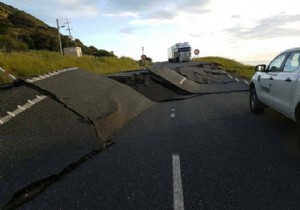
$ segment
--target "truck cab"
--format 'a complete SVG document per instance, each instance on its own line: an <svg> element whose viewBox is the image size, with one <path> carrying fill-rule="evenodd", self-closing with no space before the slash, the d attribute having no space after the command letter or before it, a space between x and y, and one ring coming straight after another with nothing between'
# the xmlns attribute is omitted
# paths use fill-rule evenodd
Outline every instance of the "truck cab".
<svg viewBox="0 0 300 210"><path fill-rule="evenodd" d="M185 43L177 43L172 46L169 48L168 49L168 61L171 62L186 62L191 61L191 47L189 43L187 42L183 42Z"/></svg>

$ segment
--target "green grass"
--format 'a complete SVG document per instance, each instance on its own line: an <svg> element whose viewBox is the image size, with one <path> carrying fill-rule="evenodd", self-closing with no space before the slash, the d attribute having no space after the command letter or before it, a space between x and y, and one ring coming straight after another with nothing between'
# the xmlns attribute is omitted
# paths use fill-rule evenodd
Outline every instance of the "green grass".
<svg viewBox="0 0 300 210"><path fill-rule="evenodd" d="M47 51L32 51L24 53L0 53L0 66L8 72L18 78L24 78L42 74L67 67L77 67L96 73L104 75L115 73L123 71L130 70L140 69L138 62L130 58L126 57L116 58L118 57L103 57L85 56L81 57L61 56L59 53ZM0 82L6 82L10 80L4 74L0 73Z"/></svg>
<svg viewBox="0 0 300 210"><path fill-rule="evenodd" d="M210 62L212 62L218 64L221 68L230 72L238 74L240 76L250 79L254 73L255 71L254 66L246 65L240 63L234 60L221 57L203 57L201 58L197 58L193 59L193 61Z"/></svg>
<svg viewBox="0 0 300 210"><path fill-rule="evenodd" d="M96 57L92 56L74 57L61 56L58 52L42 51L32 51L24 53L0 53L0 66L8 72L18 78L24 78L47 73L48 72L61 69L67 67L77 67L99 74L106 75L128 70L140 69L138 62L130 58L124 57L119 58L113 57ZM218 64L221 68L233 73L235 73L243 77L250 79L254 72L254 66L245 65L233 60L221 57L204 57L192 59L193 61L212 62ZM8 77L1 73L0 74L0 82L8 82L12 81Z"/></svg>

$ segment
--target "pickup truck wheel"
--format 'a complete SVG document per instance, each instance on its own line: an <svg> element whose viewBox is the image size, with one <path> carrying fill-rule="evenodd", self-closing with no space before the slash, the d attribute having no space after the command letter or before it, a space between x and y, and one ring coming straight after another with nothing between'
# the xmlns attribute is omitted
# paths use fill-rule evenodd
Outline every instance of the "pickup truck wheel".
<svg viewBox="0 0 300 210"><path fill-rule="evenodd" d="M297 140L299 150L300 148L300 122L298 118L296 122L297 124L297 134L296 138Z"/></svg>
<svg viewBox="0 0 300 210"><path fill-rule="evenodd" d="M296 117L297 132L297 139L298 147L300 150L300 113L298 113Z"/></svg>
<svg viewBox="0 0 300 210"><path fill-rule="evenodd" d="M250 92L249 103L251 112L255 114L259 114L263 112L264 110L263 104L258 100L255 89L251 89Z"/></svg>

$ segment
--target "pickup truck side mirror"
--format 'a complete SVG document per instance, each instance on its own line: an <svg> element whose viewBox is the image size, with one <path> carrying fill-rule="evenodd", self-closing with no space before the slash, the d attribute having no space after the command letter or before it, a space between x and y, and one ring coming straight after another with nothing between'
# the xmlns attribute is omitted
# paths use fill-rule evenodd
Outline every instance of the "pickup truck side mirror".
<svg viewBox="0 0 300 210"><path fill-rule="evenodd" d="M263 72L267 70L267 68L265 64L259 64L261 65L257 65L255 68L255 71L258 71Z"/></svg>

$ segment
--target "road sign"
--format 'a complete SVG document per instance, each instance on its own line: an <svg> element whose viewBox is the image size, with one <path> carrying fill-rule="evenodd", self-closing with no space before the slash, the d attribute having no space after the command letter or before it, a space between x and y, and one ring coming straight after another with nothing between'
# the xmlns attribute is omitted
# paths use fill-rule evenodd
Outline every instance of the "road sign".
<svg viewBox="0 0 300 210"><path fill-rule="evenodd" d="M195 55L199 55L200 51L197 49L195 49L194 52Z"/></svg>

